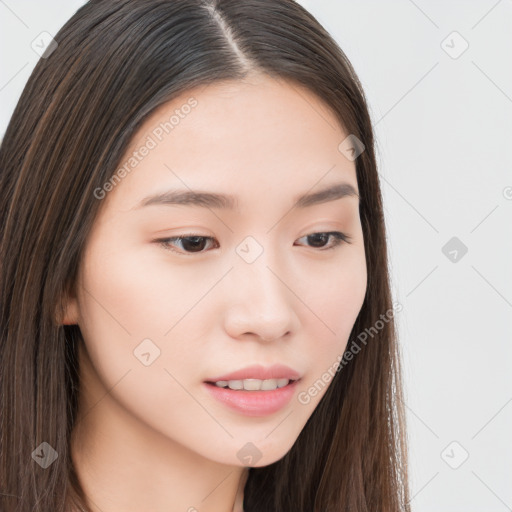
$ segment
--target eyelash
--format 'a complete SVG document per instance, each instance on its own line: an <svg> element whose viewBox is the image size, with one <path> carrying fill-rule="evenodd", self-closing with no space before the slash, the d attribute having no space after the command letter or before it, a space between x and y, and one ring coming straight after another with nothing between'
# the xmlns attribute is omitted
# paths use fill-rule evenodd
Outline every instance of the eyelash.
<svg viewBox="0 0 512 512"><path fill-rule="evenodd" d="M203 236L191 233L164 239L154 240L165 249L183 255L201 254L207 251L187 252L180 252L170 247L170 242L175 241L180 241L187 238L196 238L213 240L213 237ZM326 248L315 248L321 251L327 251L335 248L344 243L351 243L351 237L341 232L335 231L329 231L327 232L316 232L305 235L302 238L318 235L326 235L330 237L334 237L334 243Z"/></svg>

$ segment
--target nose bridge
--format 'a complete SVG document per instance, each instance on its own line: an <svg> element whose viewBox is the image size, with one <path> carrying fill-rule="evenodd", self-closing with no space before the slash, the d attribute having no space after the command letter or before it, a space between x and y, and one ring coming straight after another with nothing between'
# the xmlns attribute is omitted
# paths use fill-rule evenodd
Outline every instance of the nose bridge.
<svg viewBox="0 0 512 512"><path fill-rule="evenodd" d="M232 275L231 286L237 289L230 290L232 314L228 322L231 326L235 325L240 334L248 332L257 334L266 339L277 338L295 328L295 314L293 300L293 294L286 285L287 280L284 266L276 256L278 248L265 247L260 243L247 237L236 249L237 254Z"/></svg>

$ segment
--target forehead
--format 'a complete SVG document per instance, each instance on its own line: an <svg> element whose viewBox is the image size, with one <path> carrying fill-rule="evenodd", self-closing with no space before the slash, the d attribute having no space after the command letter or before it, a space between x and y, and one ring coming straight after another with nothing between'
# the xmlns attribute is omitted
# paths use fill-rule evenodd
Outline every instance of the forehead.
<svg viewBox="0 0 512 512"><path fill-rule="evenodd" d="M276 187L295 196L319 182L347 181L357 188L354 162L347 159L338 149L340 144L347 136L337 118L327 105L312 92L295 83L262 75L252 75L242 81L218 82L188 90L156 109L143 124L134 137L119 166L130 171L109 195L120 197L132 206L148 192L161 192L169 188L209 189L254 197Z"/></svg>

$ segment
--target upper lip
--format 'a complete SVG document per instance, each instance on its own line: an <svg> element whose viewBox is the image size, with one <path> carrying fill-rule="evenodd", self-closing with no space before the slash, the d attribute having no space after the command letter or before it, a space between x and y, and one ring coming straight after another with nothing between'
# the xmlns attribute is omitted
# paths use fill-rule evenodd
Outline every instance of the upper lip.
<svg viewBox="0 0 512 512"><path fill-rule="evenodd" d="M268 367L257 365L248 366L233 372L207 379L206 382L228 381L233 380L256 379L264 380L269 379L281 379L286 378L290 380L297 380L301 377L299 373L286 365L276 364Z"/></svg>

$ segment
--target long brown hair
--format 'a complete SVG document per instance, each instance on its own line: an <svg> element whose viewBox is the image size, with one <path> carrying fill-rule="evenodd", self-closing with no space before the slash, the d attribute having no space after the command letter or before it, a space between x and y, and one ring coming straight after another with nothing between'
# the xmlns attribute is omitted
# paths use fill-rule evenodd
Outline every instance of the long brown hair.
<svg viewBox="0 0 512 512"><path fill-rule="evenodd" d="M361 140L366 149L355 159L368 278L367 292L349 340L380 322L382 327L358 354L347 357L290 451L280 460L268 466L250 469L244 500L245 512L408 512L407 451L399 350L393 317L382 323L382 314L392 310L383 208L375 157L373 131L364 92L350 62L333 39L311 14L292 0L91 0L76 12L55 37L57 47L43 55L30 76L8 126L0 151L0 392L0 502L2 511L62 512L73 503L88 509L71 461L69 441L76 417L78 389L77 348L83 342L78 325L62 326L54 320L65 292L74 283L86 239L100 204L94 192L112 176L138 127L157 107L190 88L243 77L254 69L309 88L331 108L346 131ZM46 441L59 456L46 470L35 463L31 453Z"/></svg>

